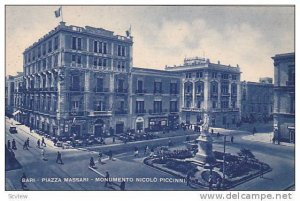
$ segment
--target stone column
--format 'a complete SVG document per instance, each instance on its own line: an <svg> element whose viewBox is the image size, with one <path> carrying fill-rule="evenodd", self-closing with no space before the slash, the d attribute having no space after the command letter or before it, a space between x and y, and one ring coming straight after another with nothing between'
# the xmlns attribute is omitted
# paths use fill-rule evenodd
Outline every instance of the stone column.
<svg viewBox="0 0 300 201"><path fill-rule="evenodd" d="M181 98L182 96L182 100L181 103L183 109L185 106L185 92L184 83L186 82L182 81L182 86L181 91L182 95Z"/></svg>

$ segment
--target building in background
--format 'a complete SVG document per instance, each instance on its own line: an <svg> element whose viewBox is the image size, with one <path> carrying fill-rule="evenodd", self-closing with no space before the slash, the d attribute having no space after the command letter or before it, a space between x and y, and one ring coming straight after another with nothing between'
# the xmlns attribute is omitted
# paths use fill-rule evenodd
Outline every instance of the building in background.
<svg viewBox="0 0 300 201"><path fill-rule="evenodd" d="M278 54L271 58L274 60L274 114L273 112L274 118L274 136L280 140L283 141L295 142L295 53L288 53L284 54Z"/></svg>
<svg viewBox="0 0 300 201"><path fill-rule="evenodd" d="M181 110L181 121L187 124L197 125L201 123L204 114L208 113L210 117L211 126L222 127L227 127L235 126L240 120L241 105L240 94L240 74L241 74L239 66L235 67L228 65L224 65L219 62L217 64L211 63L208 59L197 57L192 58L184 58L184 65L170 67L166 66L165 71L180 73L182 78L181 83L181 105L179 106Z"/></svg>
<svg viewBox="0 0 300 201"><path fill-rule="evenodd" d="M10 75L5 78L5 115L9 117L12 117L13 110L14 104L14 76L13 76Z"/></svg>
<svg viewBox="0 0 300 201"><path fill-rule="evenodd" d="M58 26L36 42L24 51L24 103L21 108L27 116L23 119L23 123L38 131L46 133L52 136L61 136L68 135L79 136L90 135L103 136L116 127L120 130L128 126L128 119L126 115L129 110L129 75L132 65L132 38L128 33L126 37L117 35L110 31L100 28L88 27L66 26L63 21Z"/></svg>
<svg viewBox="0 0 300 201"><path fill-rule="evenodd" d="M24 73L18 73L18 75L14 76L14 102L13 115L14 119L20 122L21 122L25 121L26 115L25 111L23 109L24 101L23 103L25 93L24 89L23 74Z"/></svg>
<svg viewBox="0 0 300 201"><path fill-rule="evenodd" d="M132 128L138 131L160 131L164 130L175 129L179 126L180 122L179 118L180 94L180 85L181 83L180 74L175 72L170 72L163 70L159 70L140 68L132 68L132 97L131 101L132 115Z"/></svg>
<svg viewBox="0 0 300 201"><path fill-rule="evenodd" d="M241 82L241 91L242 89L241 96L241 116L242 122L247 122L251 123L258 122L267 122L273 118L272 114L273 112L273 102L274 90L272 82L272 78L260 78L260 82L247 82L245 81Z"/></svg>

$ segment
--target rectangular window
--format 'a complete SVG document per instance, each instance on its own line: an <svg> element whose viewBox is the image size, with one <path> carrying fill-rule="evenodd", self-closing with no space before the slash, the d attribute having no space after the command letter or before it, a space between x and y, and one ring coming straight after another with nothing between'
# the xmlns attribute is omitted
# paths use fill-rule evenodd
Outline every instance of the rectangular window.
<svg viewBox="0 0 300 201"><path fill-rule="evenodd" d="M104 52L102 51L103 45L103 43L101 42L99 42L99 48L98 52L100 53Z"/></svg>
<svg viewBox="0 0 300 201"><path fill-rule="evenodd" d="M137 83L137 88L138 92L142 92L143 90L143 81L142 80L138 80Z"/></svg>
<svg viewBox="0 0 300 201"><path fill-rule="evenodd" d="M232 75L232 80L237 80L237 75Z"/></svg>
<svg viewBox="0 0 300 201"><path fill-rule="evenodd" d="M48 43L48 53L52 52L52 40L49 40Z"/></svg>
<svg viewBox="0 0 300 201"><path fill-rule="evenodd" d="M103 67L106 67L107 65L107 59L103 59Z"/></svg>
<svg viewBox="0 0 300 201"><path fill-rule="evenodd" d="M103 54L107 54L107 43L103 43Z"/></svg>
<svg viewBox="0 0 300 201"><path fill-rule="evenodd" d="M154 109L153 107L154 113L161 113L162 111L162 101L154 101L153 105Z"/></svg>
<svg viewBox="0 0 300 201"><path fill-rule="evenodd" d="M79 101L72 101L72 110L77 111L79 110Z"/></svg>
<svg viewBox="0 0 300 201"><path fill-rule="evenodd" d="M136 113L144 113L144 101L136 101Z"/></svg>
<svg viewBox="0 0 300 201"><path fill-rule="evenodd" d="M48 65L48 68L52 68L52 57L50 57L52 56L48 57L48 63L47 61Z"/></svg>
<svg viewBox="0 0 300 201"><path fill-rule="evenodd" d="M58 55L57 53L54 57L54 67L57 67L58 65Z"/></svg>
<svg viewBox="0 0 300 201"><path fill-rule="evenodd" d="M117 52L117 56L121 56L121 45L118 45Z"/></svg>
<svg viewBox="0 0 300 201"><path fill-rule="evenodd" d="M57 37L59 36L55 37L54 42L54 50L57 50L59 46L59 37Z"/></svg>
<svg viewBox="0 0 300 201"><path fill-rule="evenodd" d="M125 56L125 48L126 47L122 46L122 56Z"/></svg>
<svg viewBox="0 0 300 201"><path fill-rule="evenodd" d="M81 38L77 38L77 46L78 44L77 48L78 50L82 50L82 39Z"/></svg>
<svg viewBox="0 0 300 201"><path fill-rule="evenodd" d="M76 63L76 55L72 55L72 63Z"/></svg>
<svg viewBox="0 0 300 201"><path fill-rule="evenodd" d="M46 44L45 42L42 46L42 52L43 56L46 55Z"/></svg>
<svg viewBox="0 0 300 201"><path fill-rule="evenodd" d="M42 57L41 56L41 47L39 45L38 50L38 58Z"/></svg>
<svg viewBox="0 0 300 201"><path fill-rule="evenodd" d="M94 41L94 52L97 53L98 51L98 41Z"/></svg>
<svg viewBox="0 0 300 201"><path fill-rule="evenodd" d="M77 64L82 64L81 55L77 55Z"/></svg>
<svg viewBox="0 0 300 201"><path fill-rule="evenodd" d="M94 57L93 62L94 67L98 66L97 65L97 57Z"/></svg>
<svg viewBox="0 0 300 201"><path fill-rule="evenodd" d="M80 88L80 77L78 76L72 76L71 79L71 88L79 90Z"/></svg>
<svg viewBox="0 0 300 201"><path fill-rule="evenodd" d="M228 79L229 75L228 77L228 74L222 74L221 78L222 76L222 79Z"/></svg>
<svg viewBox="0 0 300 201"><path fill-rule="evenodd" d="M100 57L98 60L98 66L100 66L101 68L102 64L102 59Z"/></svg>
<svg viewBox="0 0 300 201"><path fill-rule="evenodd" d="M46 67L46 59L43 59L43 64L42 65L44 70Z"/></svg>
<svg viewBox="0 0 300 201"><path fill-rule="evenodd" d="M76 42L76 37L72 37L72 49L75 50L77 49Z"/></svg>
<svg viewBox="0 0 300 201"><path fill-rule="evenodd" d="M103 90L104 85L102 84L104 83L103 78L97 78L96 83L96 88L97 92L102 92Z"/></svg>
<svg viewBox="0 0 300 201"><path fill-rule="evenodd" d="M161 93L162 91L162 82L154 82L154 93Z"/></svg>

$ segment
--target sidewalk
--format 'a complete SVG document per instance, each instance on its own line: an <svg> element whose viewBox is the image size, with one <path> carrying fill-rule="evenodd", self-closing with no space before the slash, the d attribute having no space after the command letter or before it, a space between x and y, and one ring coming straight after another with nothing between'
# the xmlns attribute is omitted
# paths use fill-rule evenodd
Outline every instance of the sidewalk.
<svg viewBox="0 0 300 201"><path fill-rule="evenodd" d="M31 133L29 127L26 126L22 124L23 125L17 125L20 124L20 123L12 119L6 119L6 122L12 125L17 127L17 131L19 129L23 131L24 133L33 137L37 139L42 139L42 136L41 136L33 131ZM46 142L47 147L52 147L50 148L58 149L58 147L54 146L54 143L50 140L46 138L44 138L45 140L45 144Z"/></svg>
<svg viewBox="0 0 300 201"><path fill-rule="evenodd" d="M257 142L272 144L272 142L273 132L268 132L270 133L255 133L254 135L250 134L252 135L243 136L242 139L245 140ZM280 145L293 147L296 145L292 143L281 142Z"/></svg>

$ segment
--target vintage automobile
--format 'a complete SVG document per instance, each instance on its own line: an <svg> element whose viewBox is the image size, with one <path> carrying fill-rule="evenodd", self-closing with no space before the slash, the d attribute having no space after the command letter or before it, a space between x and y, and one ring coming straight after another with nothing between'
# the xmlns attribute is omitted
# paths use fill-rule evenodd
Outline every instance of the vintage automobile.
<svg viewBox="0 0 300 201"><path fill-rule="evenodd" d="M67 141L62 143L62 148L64 149L68 149L72 148L71 141Z"/></svg>
<svg viewBox="0 0 300 201"><path fill-rule="evenodd" d="M10 126L9 131L12 135L13 134L18 133L16 127L12 126Z"/></svg>

